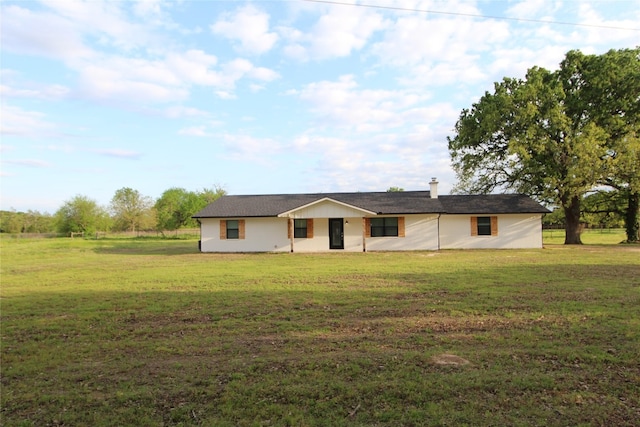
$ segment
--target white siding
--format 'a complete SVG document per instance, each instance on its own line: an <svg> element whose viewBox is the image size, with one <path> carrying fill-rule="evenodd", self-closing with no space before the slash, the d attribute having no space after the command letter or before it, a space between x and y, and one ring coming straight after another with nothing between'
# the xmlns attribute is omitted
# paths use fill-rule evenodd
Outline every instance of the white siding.
<svg viewBox="0 0 640 427"><path fill-rule="evenodd" d="M471 236L471 226L470 222L472 216L490 216L485 214L479 215L442 215L440 222L440 239L441 249L471 249L494 248L542 248L542 227L540 214L511 214L493 215L498 217L498 236Z"/></svg>
<svg viewBox="0 0 640 427"><path fill-rule="evenodd" d="M310 218L342 218L361 217L365 212L342 205L338 203L327 200L327 201L320 202L304 208L298 209L292 212L292 216L299 219Z"/></svg>
<svg viewBox="0 0 640 427"><path fill-rule="evenodd" d="M290 240L288 236L288 218L236 218L245 220L245 239L220 239L220 219L202 218L201 223L201 251L206 252L289 252L291 248ZM411 215L405 217L405 237L371 237L366 239L366 250L371 251L430 250L438 250L437 221L437 216L431 215ZM294 252L317 252L330 251L328 218L314 218L314 238L294 238ZM344 251L359 252L363 251L363 217L347 217L343 219L344 235Z"/></svg>
<svg viewBox="0 0 640 427"><path fill-rule="evenodd" d="M438 250L438 215L405 215L405 237L371 237L366 239L366 247L367 251L391 251L414 250Z"/></svg>
<svg viewBox="0 0 640 427"><path fill-rule="evenodd" d="M237 218L245 220L245 239L220 239L220 219L202 218L201 223L201 251L206 252L290 252L291 244L288 234L288 218ZM294 238L294 252L316 252L329 251L329 234L327 218L314 218L314 238ZM345 250L356 251L362 251L362 218L346 218L350 224L344 224Z"/></svg>
<svg viewBox="0 0 640 427"><path fill-rule="evenodd" d="M204 252L255 252L290 251L290 242L287 236L287 218L229 218L232 219L245 219L245 239L220 239L220 219L201 218L201 250Z"/></svg>
<svg viewBox="0 0 640 427"><path fill-rule="evenodd" d="M366 237L366 251L437 250L442 249L523 248L542 248L541 214L505 214L498 216L498 236L471 236L470 217L488 215L441 215L405 215L405 237ZM201 223L201 251L206 252L289 252L291 248L290 240L288 236L288 218L236 218L245 220L245 239L220 239L220 219L202 218ZM305 239L294 238L294 252L318 252L329 251L329 241L328 218L314 217L314 237ZM344 217L344 251L359 252L363 250L363 218L359 216ZM347 212L332 210L336 205L330 206L318 206L319 210L312 207L305 213L315 215L327 208L332 214ZM438 229L441 235L438 240Z"/></svg>
<svg viewBox="0 0 640 427"><path fill-rule="evenodd" d="M351 217L345 218L344 229L344 241L345 251L350 251L354 252L363 251L363 221L362 217ZM327 246L328 248L328 241Z"/></svg>
<svg viewBox="0 0 640 427"><path fill-rule="evenodd" d="M313 234L313 238L298 238L294 239L294 252L320 252L329 250L329 243L328 220L325 218L315 218L313 221L313 226L314 230Z"/></svg>

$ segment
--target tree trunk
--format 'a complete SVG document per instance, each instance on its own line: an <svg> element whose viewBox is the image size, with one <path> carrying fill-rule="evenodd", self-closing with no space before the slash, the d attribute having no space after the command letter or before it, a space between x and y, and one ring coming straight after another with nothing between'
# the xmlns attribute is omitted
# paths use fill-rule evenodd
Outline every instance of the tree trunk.
<svg viewBox="0 0 640 427"><path fill-rule="evenodd" d="M581 237L580 212L580 197L573 196L571 199L569 204L563 207L566 219L565 232L565 245L574 244L582 244Z"/></svg>
<svg viewBox="0 0 640 427"><path fill-rule="evenodd" d="M627 242L632 243L636 243L640 241L640 218L639 220L640 212L640 192L629 192L628 199L628 205L625 217L625 226L627 238Z"/></svg>

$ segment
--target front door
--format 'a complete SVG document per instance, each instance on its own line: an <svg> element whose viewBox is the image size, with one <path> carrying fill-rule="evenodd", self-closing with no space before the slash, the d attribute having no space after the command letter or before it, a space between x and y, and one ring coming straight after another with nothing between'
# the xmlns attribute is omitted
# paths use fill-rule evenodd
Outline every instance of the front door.
<svg viewBox="0 0 640 427"><path fill-rule="evenodd" d="M330 245L330 249L344 249L344 233L343 218L329 218L329 231Z"/></svg>

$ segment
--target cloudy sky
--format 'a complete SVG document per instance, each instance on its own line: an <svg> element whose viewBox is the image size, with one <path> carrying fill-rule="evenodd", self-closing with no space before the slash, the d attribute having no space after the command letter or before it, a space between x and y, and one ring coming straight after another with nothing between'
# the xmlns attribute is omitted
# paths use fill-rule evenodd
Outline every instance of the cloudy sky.
<svg viewBox="0 0 640 427"><path fill-rule="evenodd" d="M567 51L575 49L598 54L608 50L640 45L640 1L569 0L477 1L345 0L341 3L306 1L109 1L36 0L1 2L1 37L1 209L54 211L75 195L85 195L106 206L117 189L128 186L156 199L171 186L194 190L220 185L232 194L245 194L385 190L394 185L409 190L427 189L431 176L439 178L441 193L447 193L455 183L446 144L459 114L504 76L520 77L534 64L555 70Z"/></svg>

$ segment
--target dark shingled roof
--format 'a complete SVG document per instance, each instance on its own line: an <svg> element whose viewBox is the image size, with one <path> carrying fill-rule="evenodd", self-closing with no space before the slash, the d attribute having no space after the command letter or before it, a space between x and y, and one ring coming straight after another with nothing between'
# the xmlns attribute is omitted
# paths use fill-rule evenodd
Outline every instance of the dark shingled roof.
<svg viewBox="0 0 640 427"><path fill-rule="evenodd" d="M333 193L224 196L210 204L192 217L195 218L265 217L275 217L282 213L293 210L317 201L327 198L379 214L412 214L435 213L458 214L491 214L514 213L548 213L548 210L526 195L513 194L440 196L436 199L430 199L430 191L406 191L404 192L379 192Z"/></svg>
<svg viewBox="0 0 640 427"><path fill-rule="evenodd" d="M528 196L519 194L492 194L488 195L459 195L439 196L444 209L444 213L451 214L495 214L518 213L549 213L550 211Z"/></svg>

